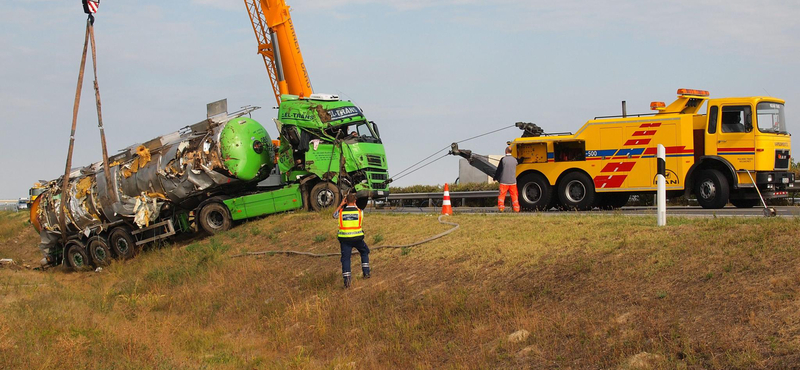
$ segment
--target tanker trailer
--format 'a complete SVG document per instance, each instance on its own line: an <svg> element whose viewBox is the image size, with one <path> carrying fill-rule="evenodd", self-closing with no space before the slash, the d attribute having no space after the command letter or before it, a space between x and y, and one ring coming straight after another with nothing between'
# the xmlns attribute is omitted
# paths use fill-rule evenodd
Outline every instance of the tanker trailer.
<svg viewBox="0 0 800 370"><path fill-rule="evenodd" d="M112 258L126 259L132 256L137 246L201 228L212 233L230 227L231 213L224 201L254 191L258 182L268 177L274 165L274 147L268 133L261 124L245 116L258 107L249 107L231 114L223 113L177 131L122 150L108 160L111 181L107 181L102 161L71 171L66 191L62 190L63 176L44 185L45 191L38 196L31 206L31 222L40 234L41 240L39 247L45 256L42 266L66 263L77 270L89 269L91 265L105 266Z"/></svg>

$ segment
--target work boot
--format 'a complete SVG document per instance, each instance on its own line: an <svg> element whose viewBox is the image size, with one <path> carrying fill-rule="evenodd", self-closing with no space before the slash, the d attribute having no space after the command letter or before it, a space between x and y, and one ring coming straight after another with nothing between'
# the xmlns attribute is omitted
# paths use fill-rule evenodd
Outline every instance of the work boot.
<svg viewBox="0 0 800 370"><path fill-rule="evenodd" d="M344 276L343 278L344 284L344 288L350 288L351 284L351 276Z"/></svg>
<svg viewBox="0 0 800 370"><path fill-rule="evenodd" d="M362 269L363 277L364 279L368 279L371 277L370 272L370 268L368 263L362 263Z"/></svg>

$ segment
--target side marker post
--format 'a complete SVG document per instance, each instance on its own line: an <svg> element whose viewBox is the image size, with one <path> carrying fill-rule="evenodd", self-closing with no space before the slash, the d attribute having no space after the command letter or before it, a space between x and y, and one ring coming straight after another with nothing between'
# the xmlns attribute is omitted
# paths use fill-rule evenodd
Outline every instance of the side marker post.
<svg viewBox="0 0 800 370"><path fill-rule="evenodd" d="M666 173L665 152L665 147L660 144L657 147L657 218L658 226L666 226L666 184L665 177Z"/></svg>

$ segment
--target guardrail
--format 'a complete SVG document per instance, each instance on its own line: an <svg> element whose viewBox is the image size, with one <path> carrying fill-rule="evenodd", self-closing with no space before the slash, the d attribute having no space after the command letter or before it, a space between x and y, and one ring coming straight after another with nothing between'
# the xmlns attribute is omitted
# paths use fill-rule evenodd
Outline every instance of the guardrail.
<svg viewBox="0 0 800 370"><path fill-rule="evenodd" d="M495 198L499 195L499 190L490 190L486 191L472 191L452 192L448 193L455 206L455 200L460 199L462 207L466 205L466 199L476 199ZM443 200L443 192L434 192L432 193L400 193L390 194L387 199L390 201L395 200L427 200L429 204L433 204L434 200ZM508 198L511 195L507 195Z"/></svg>

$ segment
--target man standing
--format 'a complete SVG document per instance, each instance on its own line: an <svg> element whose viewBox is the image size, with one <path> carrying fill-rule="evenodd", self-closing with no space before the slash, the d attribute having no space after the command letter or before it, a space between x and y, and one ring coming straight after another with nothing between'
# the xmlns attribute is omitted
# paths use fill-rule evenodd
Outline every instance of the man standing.
<svg viewBox="0 0 800 370"><path fill-rule="evenodd" d="M506 192L510 193L514 212L520 212L520 207L518 197L518 190L516 184L516 167L518 163L516 159L511 154L511 148L506 146L505 155L500 161L495 174L494 179L500 183L499 187L498 208L502 213L505 209L505 202Z"/></svg>
<svg viewBox="0 0 800 370"><path fill-rule="evenodd" d="M333 216L339 220L339 224L338 239L340 243L341 253L342 272L345 288L349 288L351 284L351 259L352 249L356 248L360 254L363 278L370 278L369 255L370 251L364 240L364 234L362 228L363 212L356 204L356 194L350 193L345 197Z"/></svg>

